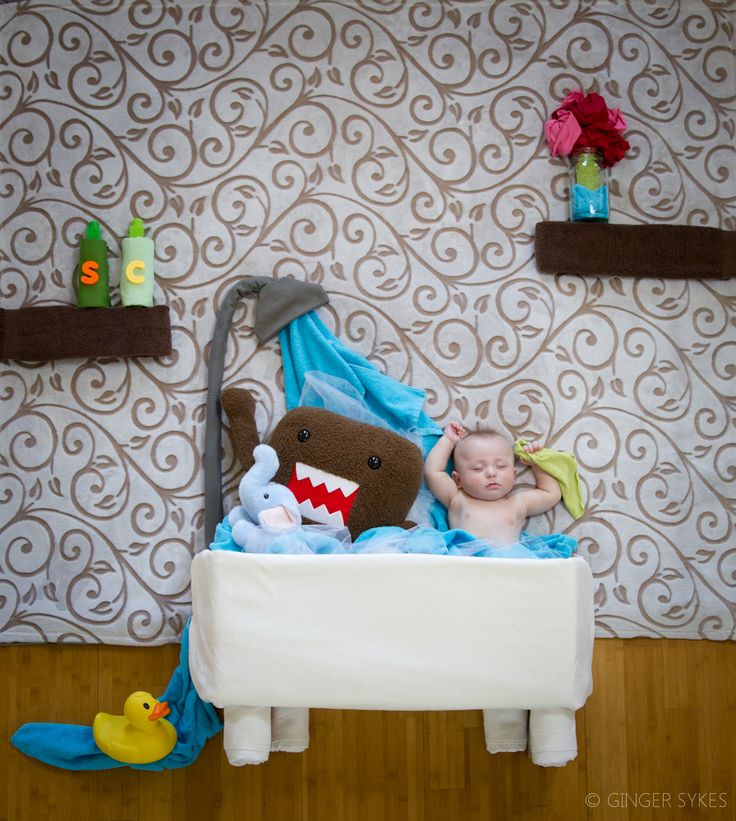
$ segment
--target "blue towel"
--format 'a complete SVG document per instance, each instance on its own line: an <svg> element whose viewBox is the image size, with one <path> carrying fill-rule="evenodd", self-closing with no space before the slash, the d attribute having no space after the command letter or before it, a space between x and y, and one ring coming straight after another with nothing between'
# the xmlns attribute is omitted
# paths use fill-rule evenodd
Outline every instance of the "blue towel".
<svg viewBox="0 0 736 821"><path fill-rule="evenodd" d="M279 334L283 363L286 405L289 410L298 406L307 371L316 371L345 380L363 399L368 410L382 419L394 431L403 435L410 432L420 437L425 457L442 434L442 430L423 410L425 395L423 390L406 385L384 374L366 359L349 348L334 336L313 311L290 322ZM448 529L446 511L442 505L435 501L431 511L432 525L443 530Z"/></svg>
<svg viewBox="0 0 736 821"><path fill-rule="evenodd" d="M298 405L304 382L304 374L310 371L322 372L345 380L363 397L368 410L380 417L394 430L400 433L411 431L427 438L425 444L425 455L443 431L422 409L425 399L425 391L404 384L384 374L366 359L349 348L333 335L313 311L294 320L281 331L279 336L283 361L286 405L289 410Z"/></svg>
<svg viewBox="0 0 736 821"><path fill-rule="evenodd" d="M129 765L112 759L99 749L94 740L91 726L44 723L28 723L19 728L11 738L11 743L24 754L60 768L72 770L104 770L127 766L137 769L158 771L188 766L197 758L205 743L222 729L222 724L214 708L200 699L191 680L188 663L188 638L189 622L182 635L180 661L161 699L167 701L171 711L167 719L177 728L177 744L168 756L158 761L147 764Z"/></svg>

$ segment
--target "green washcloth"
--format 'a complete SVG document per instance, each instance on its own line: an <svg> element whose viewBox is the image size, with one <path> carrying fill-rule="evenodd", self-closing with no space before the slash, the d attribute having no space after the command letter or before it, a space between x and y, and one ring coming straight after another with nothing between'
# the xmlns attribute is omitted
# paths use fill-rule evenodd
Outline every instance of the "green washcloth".
<svg viewBox="0 0 736 821"><path fill-rule="evenodd" d="M578 519L584 514L584 507L578 472L578 465L573 453L558 451L546 448L531 454L527 453L522 449L529 443L523 439L518 439L514 446L514 455L518 457L524 457L557 480L561 489L563 503L573 518Z"/></svg>

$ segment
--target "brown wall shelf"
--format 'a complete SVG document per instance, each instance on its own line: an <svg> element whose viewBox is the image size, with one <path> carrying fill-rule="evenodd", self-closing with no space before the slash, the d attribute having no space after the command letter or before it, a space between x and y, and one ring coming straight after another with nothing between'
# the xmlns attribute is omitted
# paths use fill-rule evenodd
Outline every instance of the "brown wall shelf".
<svg viewBox="0 0 736 821"><path fill-rule="evenodd" d="M629 225L589 222L562 222L544 221L537 224L535 235L535 251L538 270L543 273L554 274L610 275L644 277L709 279L736 277L736 232L700 226L657 224Z"/></svg>
<svg viewBox="0 0 736 821"><path fill-rule="evenodd" d="M63 305L53 306L28 307L12 310L0 309L0 360L17 360L31 362L73 358L110 357L165 356L171 352L172 346L169 308L165 305L150 307L81 308Z"/></svg>

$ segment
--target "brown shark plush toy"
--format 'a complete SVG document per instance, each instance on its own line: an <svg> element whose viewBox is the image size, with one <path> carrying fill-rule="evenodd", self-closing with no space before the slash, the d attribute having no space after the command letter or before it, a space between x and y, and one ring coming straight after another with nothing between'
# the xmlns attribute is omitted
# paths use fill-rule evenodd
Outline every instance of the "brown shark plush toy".
<svg viewBox="0 0 736 821"><path fill-rule="evenodd" d="M297 498L304 522L347 526L354 540L362 532L373 527L392 525L408 528L415 524L405 519L420 488L423 465L422 451L407 439L383 428L359 422L323 409L314 407L298 407L288 412L277 425L268 443L277 451L280 465L274 481L288 486ZM228 388L222 394L222 405L228 417L234 448L242 467L247 470L253 462L252 451L259 441L255 420L255 400L246 389Z"/></svg>

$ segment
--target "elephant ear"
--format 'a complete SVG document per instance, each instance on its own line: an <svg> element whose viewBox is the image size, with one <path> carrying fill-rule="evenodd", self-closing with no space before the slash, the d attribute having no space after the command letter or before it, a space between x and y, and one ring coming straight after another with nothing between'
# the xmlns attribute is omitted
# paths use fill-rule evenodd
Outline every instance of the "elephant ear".
<svg viewBox="0 0 736 821"><path fill-rule="evenodd" d="M268 484L278 470L279 466L279 461L275 450L270 445L260 444L253 451L253 455L255 462L245 475L243 479L243 483L245 488L248 493L252 493Z"/></svg>

